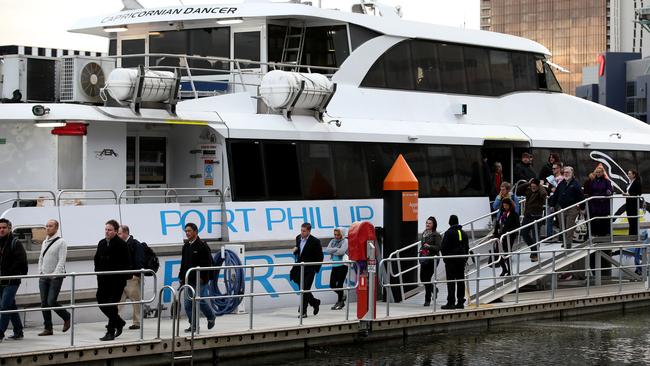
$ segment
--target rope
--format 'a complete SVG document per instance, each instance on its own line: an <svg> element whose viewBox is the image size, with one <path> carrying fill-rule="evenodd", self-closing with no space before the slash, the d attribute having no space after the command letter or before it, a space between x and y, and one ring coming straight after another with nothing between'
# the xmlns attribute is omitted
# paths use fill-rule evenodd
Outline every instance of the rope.
<svg viewBox="0 0 650 366"><path fill-rule="evenodd" d="M243 268L228 268L223 271L223 275L225 293L222 293L218 283L220 275L220 270L215 271L214 275L209 287L209 296L240 295L244 294L245 284L245 276ZM211 305L217 316L233 313L241 303L243 298L224 298L211 300ZM236 266L243 265L237 254L230 250L224 250L225 254L225 258L221 258L221 250L214 255L213 260L214 266Z"/></svg>

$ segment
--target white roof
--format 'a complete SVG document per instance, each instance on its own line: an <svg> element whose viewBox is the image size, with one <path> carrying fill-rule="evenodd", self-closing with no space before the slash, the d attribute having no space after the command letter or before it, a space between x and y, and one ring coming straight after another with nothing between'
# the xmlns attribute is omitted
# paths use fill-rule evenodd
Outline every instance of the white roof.
<svg viewBox="0 0 650 366"><path fill-rule="evenodd" d="M103 29L105 27L123 25L143 25L154 28L158 26L168 27L168 22L183 21L186 28L192 28L191 21L199 22L216 19L239 18L256 18L265 17L279 19L299 17L330 20L334 22L349 23L365 27L387 35L409 38L416 38L436 40L448 42L486 46L505 49L519 50L541 54L550 55L550 50L538 43L524 38L493 32L464 29L403 20L398 18L367 15L320 8L306 5L263 2L251 2L242 4L224 5L205 5L179 6L131 10L83 19L75 24L70 31L101 36L109 36Z"/></svg>

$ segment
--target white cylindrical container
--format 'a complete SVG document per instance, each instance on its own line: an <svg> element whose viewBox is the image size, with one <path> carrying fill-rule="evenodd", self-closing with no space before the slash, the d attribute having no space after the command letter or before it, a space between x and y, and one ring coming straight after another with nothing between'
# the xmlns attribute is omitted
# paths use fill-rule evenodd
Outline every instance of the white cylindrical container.
<svg viewBox="0 0 650 366"><path fill-rule="evenodd" d="M175 78L174 73L165 71L156 71L146 70L142 90L142 101L147 102L161 102L169 99L171 89L174 85ZM119 68L113 70L110 74L103 89L115 99L121 101L130 100L134 94L134 91L138 76L138 69L133 69Z"/></svg>
<svg viewBox="0 0 650 366"><path fill-rule="evenodd" d="M312 73L300 73L275 70L264 75L259 89L261 97L268 106L274 109L280 109L289 107L291 103L300 90L302 81L305 82L304 90L296 102L295 108L302 109L313 109L319 106L331 93L333 88L333 84L325 75Z"/></svg>

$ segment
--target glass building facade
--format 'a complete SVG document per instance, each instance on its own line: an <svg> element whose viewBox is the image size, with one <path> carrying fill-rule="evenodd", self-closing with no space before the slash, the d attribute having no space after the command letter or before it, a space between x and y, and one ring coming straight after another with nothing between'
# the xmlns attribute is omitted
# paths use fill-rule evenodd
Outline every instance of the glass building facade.
<svg viewBox="0 0 650 366"><path fill-rule="evenodd" d="M570 73L555 72L564 92L574 95L576 87L582 83L582 67L593 64L599 54L609 50L610 41L609 36L610 0L481 0L481 29L524 37L535 41L547 47L552 53L551 61L569 70Z"/></svg>

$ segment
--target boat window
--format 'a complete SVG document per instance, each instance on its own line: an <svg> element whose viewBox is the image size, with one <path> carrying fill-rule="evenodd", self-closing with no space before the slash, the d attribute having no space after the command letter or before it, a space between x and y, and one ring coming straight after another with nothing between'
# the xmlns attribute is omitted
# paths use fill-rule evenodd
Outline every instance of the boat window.
<svg viewBox="0 0 650 366"><path fill-rule="evenodd" d="M369 179L369 185L371 197L381 197L383 193L383 182L394 162L396 156L394 144L378 144L367 144L363 146L367 165L367 172Z"/></svg>
<svg viewBox="0 0 650 366"><path fill-rule="evenodd" d="M513 52L512 57L514 81L514 90L520 91L535 90L537 89L537 84L535 70L535 62L533 56L529 54L518 52Z"/></svg>
<svg viewBox="0 0 650 366"><path fill-rule="evenodd" d="M250 32L238 32L234 33L234 58L255 61L260 61L260 31L252 31ZM240 68L260 68L259 64L255 63L240 63Z"/></svg>
<svg viewBox="0 0 650 366"><path fill-rule="evenodd" d="M465 68L467 79L468 90L470 94L481 95L492 95L492 84L490 74L490 60L488 54L488 49L479 47L474 47L466 46L464 49L464 56Z"/></svg>
<svg viewBox="0 0 650 366"><path fill-rule="evenodd" d="M266 184L269 198L274 199L288 199L301 197L301 190L299 165L297 157L297 150L296 143L266 142L263 144Z"/></svg>
<svg viewBox="0 0 650 366"><path fill-rule="evenodd" d="M335 194L334 173L332 163L333 159L330 144L313 142L315 143L303 143L300 148L301 169L303 178L302 181L304 196L305 199L317 199L334 198Z"/></svg>
<svg viewBox="0 0 650 366"><path fill-rule="evenodd" d="M377 60L366 75L364 79L361 84L361 86L366 87L382 88L386 88L385 63L385 53Z"/></svg>
<svg viewBox="0 0 650 366"><path fill-rule="evenodd" d="M169 31L167 32L157 32L149 35L149 54L164 54L187 55L187 35L186 31ZM177 57L151 56L149 64L151 68L161 70L172 71L180 66L180 59ZM186 76L185 70L179 70ZM173 68L161 68L164 66L169 66Z"/></svg>
<svg viewBox="0 0 650 366"><path fill-rule="evenodd" d="M381 34L373 30L360 26L353 24L349 24L350 38L352 49L353 51L363 44L369 40L374 38L380 36Z"/></svg>
<svg viewBox="0 0 650 366"><path fill-rule="evenodd" d="M635 154L638 165L636 170L641 178L643 193L650 193L650 184L647 183L650 182L650 152L646 151L636 151ZM625 166L622 166L626 171L633 168Z"/></svg>
<svg viewBox="0 0 650 366"><path fill-rule="evenodd" d="M339 143L332 143L332 150L334 159L333 164L335 173L336 189L336 197L340 199L369 198L370 196L368 180L368 175L364 157L364 150L362 144Z"/></svg>
<svg viewBox="0 0 650 366"><path fill-rule="evenodd" d="M339 26L308 27L306 30L301 64L313 66L334 67L339 67L349 55L349 49L347 28L344 24Z"/></svg>
<svg viewBox="0 0 650 366"><path fill-rule="evenodd" d="M226 27L219 27L217 28L210 28L162 32L157 32L149 34L149 53L174 54L182 55L199 56L230 57L230 28ZM223 70L229 68L228 62L212 62L205 60L199 60L189 59L189 65L192 69L192 75L214 74L209 69ZM178 67L181 65L179 57L150 57L150 67L160 68L162 66ZM183 75L186 75L186 70L183 68L179 69Z"/></svg>
<svg viewBox="0 0 650 366"><path fill-rule="evenodd" d="M261 143L257 141L234 141L229 144L231 183L234 196L241 200L250 200L261 199L265 197L264 171L261 150Z"/></svg>
<svg viewBox="0 0 650 366"><path fill-rule="evenodd" d="M166 184L166 137L139 137L139 184Z"/></svg>
<svg viewBox="0 0 650 366"><path fill-rule="evenodd" d="M267 32L267 36L268 62L281 62L282 58L282 54L287 28L286 26L276 25L268 25Z"/></svg>
<svg viewBox="0 0 650 366"><path fill-rule="evenodd" d="M115 39L110 39L109 42L108 56L113 56L117 55L117 40Z"/></svg>
<svg viewBox="0 0 650 366"><path fill-rule="evenodd" d="M438 48L438 55L441 68L441 82L443 91L453 93L467 93L467 87L466 78L462 47L458 45L448 44L440 44Z"/></svg>
<svg viewBox="0 0 650 366"><path fill-rule="evenodd" d="M435 43L415 40L411 43L411 47L415 76L415 89L423 91L441 91L440 78L440 70L437 53L437 44Z"/></svg>
<svg viewBox="0 0 650 366"><path fill-rule="evenodd" d="M136 150L136 136L128 136L127 139L126 167L127 185L131 185L136 184L135 170Z"/></svg>
<svg viewBox="0 0 650 366"><path fill-rule="evenodd" d="M558 92L562 92L562 91L561 87L550 66L546 63L544 63L544 72L546 79L546 85L548 90L551 91Z"/></svg>
<svg viewBox="0 0 650 366"><path fill-rule="evenodd" d="M399 89L414 90L414 74L412 70L412 62L409 42L408 44L403 42L396 45L385 56L385 66L386 84L388 88L395 89Z"/></svg>
<svg viewBox="0 0 650 366"><path fill-rule="evenodd" d="M504 51L494 50L490 50L490 71L492 79L492 87L494 95L501 95L515 90L513 69L511 53Z"/></svg>
<svg viewBox="0 0 650 366"><path fill-rule="evenodd" d="M132 39L130 40L121 40L121 55L145 54L145 39ZM144 57L128 57L126 58L122 58L121 63L121 67L128 68L132 67L136 67L139 65L145 65L145 61Z"/></svg>

